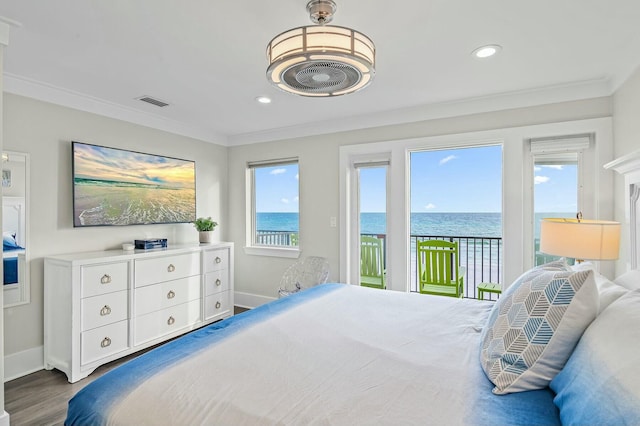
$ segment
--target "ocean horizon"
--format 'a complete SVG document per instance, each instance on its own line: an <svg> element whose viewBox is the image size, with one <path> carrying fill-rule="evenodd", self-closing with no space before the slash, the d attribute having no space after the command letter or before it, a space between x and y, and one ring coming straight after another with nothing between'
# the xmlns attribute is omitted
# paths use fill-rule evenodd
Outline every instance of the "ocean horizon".
<svg viewBox="0 0 640 426"><path fill-rule="evenodd" d="M413 212L411 216L411 235L442 236L498 238L502 237L502 213L479 213L457 212L448 213L434 212ZM299 232L299 213L257 213L257 229L263 231L272 231ZM386 213L361 213L361 234L386 234ZM537 213L536 220L545 217L572 217L573 213ZM539 235L539 229L536 229L536 236Z"/></svg>

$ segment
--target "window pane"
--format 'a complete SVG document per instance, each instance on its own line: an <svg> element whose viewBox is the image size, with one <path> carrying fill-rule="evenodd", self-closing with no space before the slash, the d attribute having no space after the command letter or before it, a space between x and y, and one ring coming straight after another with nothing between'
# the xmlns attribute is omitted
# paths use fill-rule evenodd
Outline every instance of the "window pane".
<svg viewBox="0 0 640 426"><path fill-rule="evenodd" d="M540 235L540 224L542 219L550 217L561 218L575 218L578 211L578 168L577 161L551 161L542 156L535 158L534 173L534 251L535 256L534 265L540 265L557 259L560 257L544 254L539 251ZM568 259L569 263L573 264L573 259Z"/></svg>
<svg viewBox="0 0 640 426"><path fill-rule="evenodd" d="M466 269L463 285L463 297L478 298L477 286L484 282L500 283L502 272L502 146L496 145L442 150L416 151L411 153L411 214L410 218L411 278L411 291L420 291L419 284L416 243L431 240L443 240L458 244L458 264ZM484 297L488 299L495 296L485 293ZM444 293L449 289L436 288ZM422 291L432 291L425 287Z"/></svg>
<svg viewBox="0 0 640 426"><path fill-rule="evenodd" d="M359 185L360 249L360 285L368 287L382 289L388 288L387 278L388 274L386 263L386 214L387 196L386 192L387 174L387 166L363 167L358 168Z"/></svg>
<svg viewBox="0 0 640 426"><path fill-rule="evenodd" d="M253 168L254 178L255 209L254 226L256 233L254 240L256 245L279 246L299 246L299 200L298 163L279 165L272 165Z"/></svg>

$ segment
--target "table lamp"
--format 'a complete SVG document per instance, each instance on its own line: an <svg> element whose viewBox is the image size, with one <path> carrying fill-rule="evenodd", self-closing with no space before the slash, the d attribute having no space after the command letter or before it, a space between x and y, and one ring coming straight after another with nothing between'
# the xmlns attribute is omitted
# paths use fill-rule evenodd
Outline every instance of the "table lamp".
<svg viewBox="0 0 640 426"><path fill-rule="evenodd" d="M612 221L592 220L583 220L580 212L576 219L560 218L546 218L541 220L540 251L552 255L573 258L579 263L585 260L618 260L620 239L620 223Z"/></svg>

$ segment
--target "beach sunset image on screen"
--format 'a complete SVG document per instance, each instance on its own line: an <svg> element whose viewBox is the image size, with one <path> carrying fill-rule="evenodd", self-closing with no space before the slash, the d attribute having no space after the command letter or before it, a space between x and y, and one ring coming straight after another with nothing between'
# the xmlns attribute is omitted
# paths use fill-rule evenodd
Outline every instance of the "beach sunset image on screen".
<svg viewBox="0 0 640 426"><path fill-rule="evenodd" d="M88 144L73 142L73 161L74 227L91 226L148 224L159 223L182 223L194 221L196 212L195 162L191 161Z"/></svg>

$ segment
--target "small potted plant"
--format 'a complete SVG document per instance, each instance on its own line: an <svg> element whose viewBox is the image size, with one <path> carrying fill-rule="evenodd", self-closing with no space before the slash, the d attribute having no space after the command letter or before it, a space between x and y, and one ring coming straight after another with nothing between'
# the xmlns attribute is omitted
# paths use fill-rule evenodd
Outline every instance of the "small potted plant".
<svg viewBox="0 0 640 426"><path fill-rule="evenodd" d="M199 232L199 243L211 243L211 235L213 232L215 227L218 225L217 222L213 221L211 217L204 218L202 217L198 218L193 222L194 226Z"/></svg>

